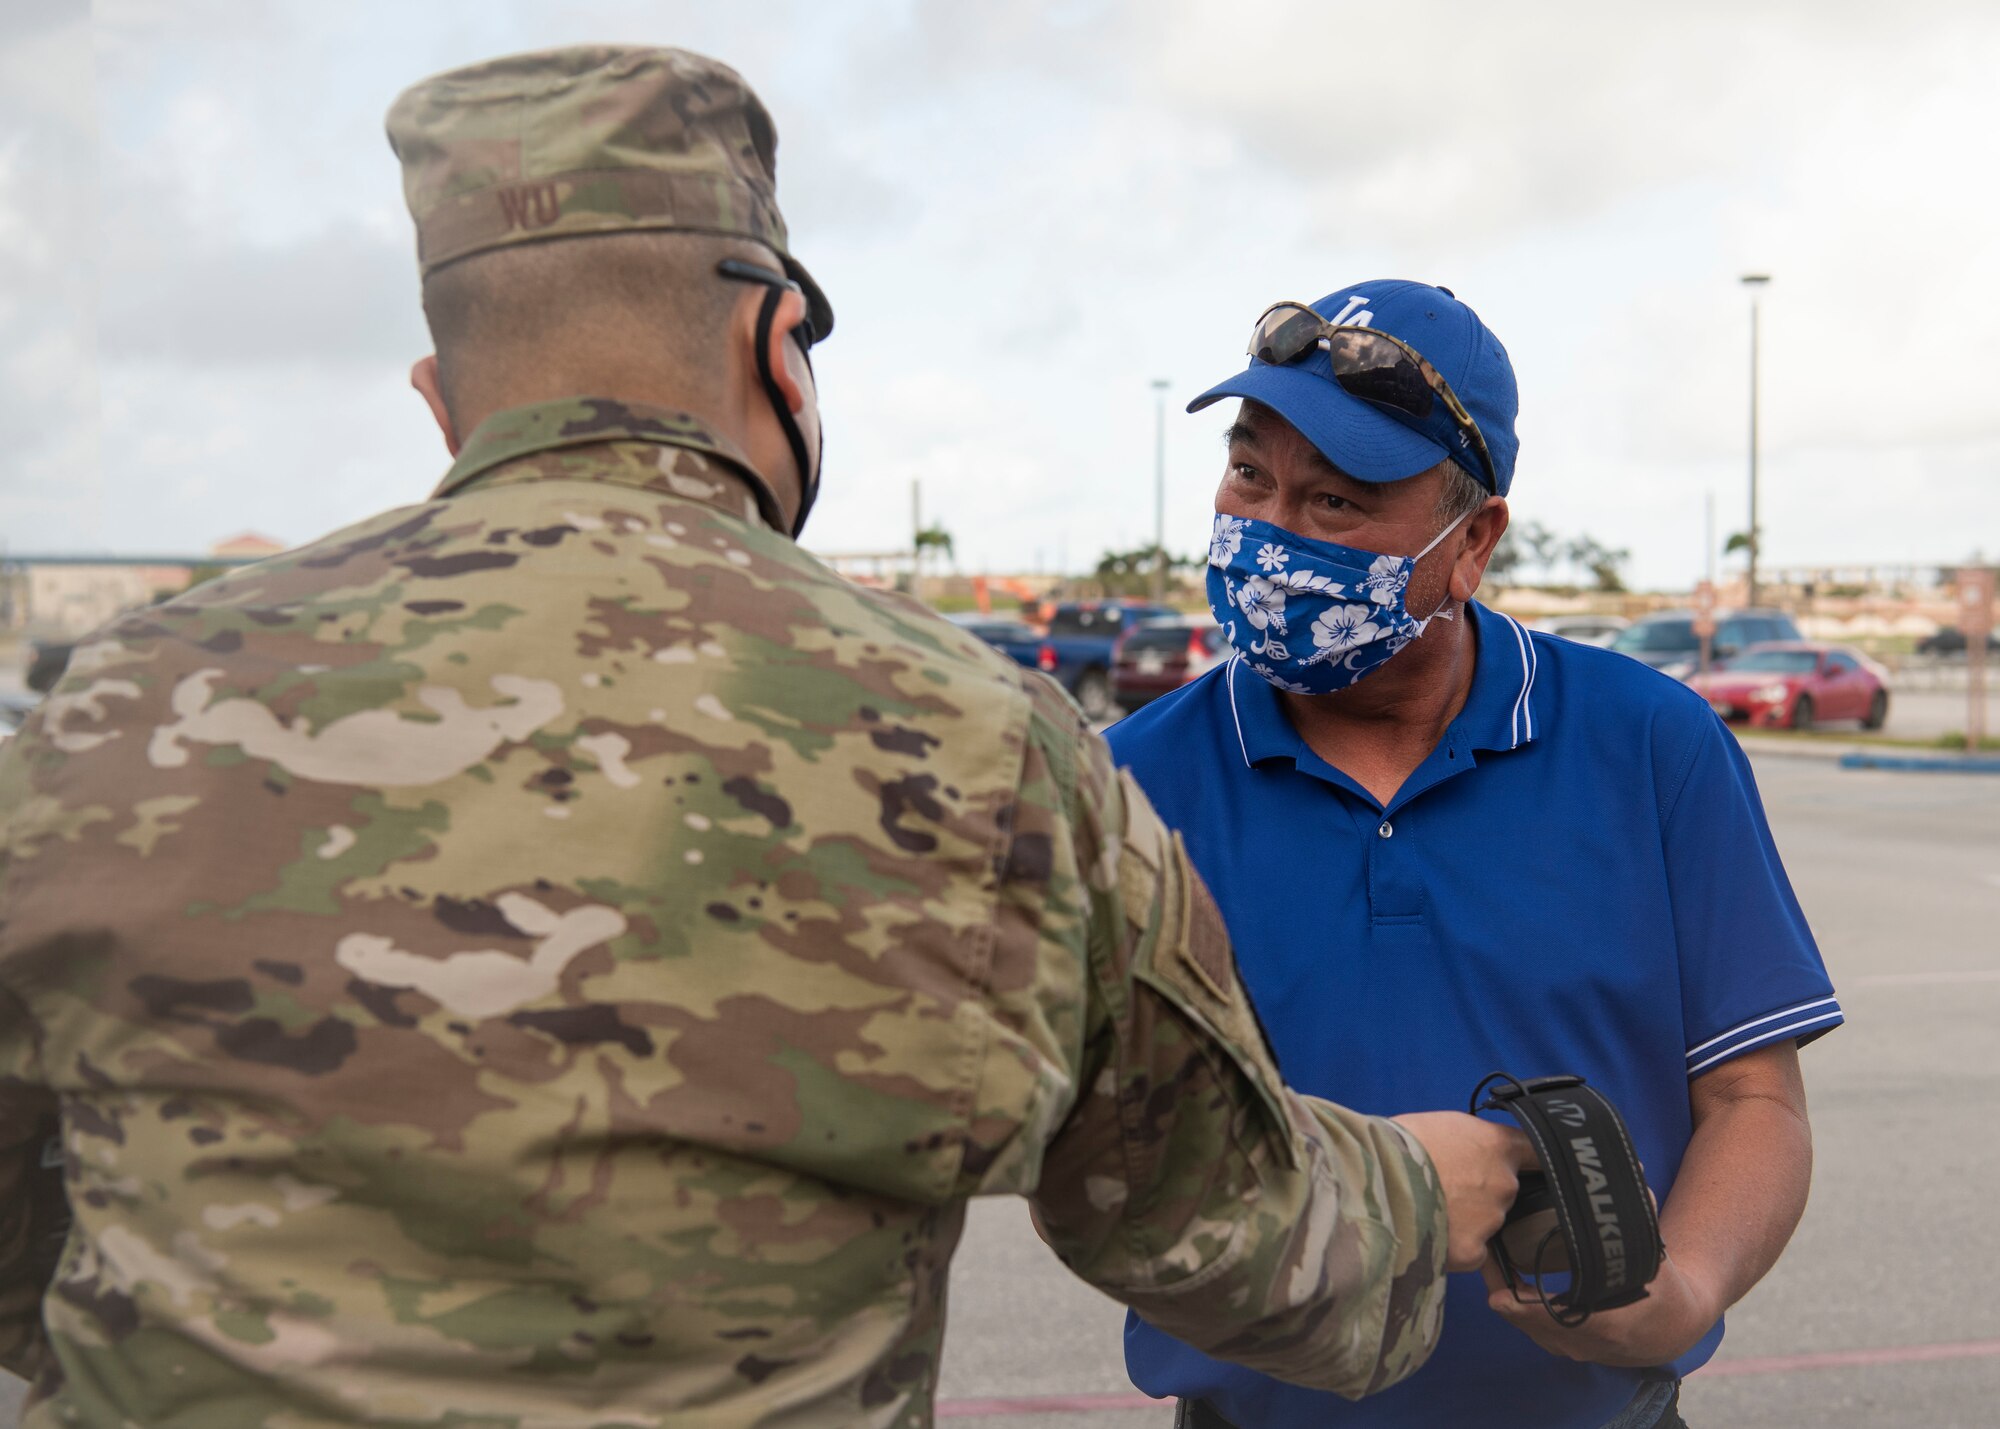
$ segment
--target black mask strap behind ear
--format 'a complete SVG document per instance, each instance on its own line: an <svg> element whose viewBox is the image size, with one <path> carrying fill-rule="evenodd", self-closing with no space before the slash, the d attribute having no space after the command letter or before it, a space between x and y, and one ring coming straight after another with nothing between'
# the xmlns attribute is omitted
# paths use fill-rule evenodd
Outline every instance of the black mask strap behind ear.
<svg viewBox="0 0 2000 1429"><path fill-rule="evenodd" d="M774 286L768 289L759 313L755 338L759 375L772 408L782 427L793 455L801 487L801 506L789 532L795 540L799 537L818 494L819 478L816 466L810 461L803 434L775 377L771 362L771 336L777 310L786 290ZM784 530L783 522L769 510L765 517L775 529ZM760 493L760 511L770 494L766 490ZM810 370L809 354L806 359Z"/></svg>

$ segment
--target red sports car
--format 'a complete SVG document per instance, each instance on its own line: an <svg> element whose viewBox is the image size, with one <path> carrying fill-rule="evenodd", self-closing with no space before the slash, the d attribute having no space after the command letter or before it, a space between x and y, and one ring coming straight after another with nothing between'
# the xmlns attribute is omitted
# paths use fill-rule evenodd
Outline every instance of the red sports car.
<svg viewBox="0 0 2000 1429"><path fill-rule="evenodd" d="M1888 716L1889 694L1879 668L1858 653L1837 646L1800 642L1773 642L1753 645L1706 675L1697 675L1687 681L1725 719L1746 721L1754 726L1806 729L1821 720L1858 719L1869 729L1880 729Z"/></svg>

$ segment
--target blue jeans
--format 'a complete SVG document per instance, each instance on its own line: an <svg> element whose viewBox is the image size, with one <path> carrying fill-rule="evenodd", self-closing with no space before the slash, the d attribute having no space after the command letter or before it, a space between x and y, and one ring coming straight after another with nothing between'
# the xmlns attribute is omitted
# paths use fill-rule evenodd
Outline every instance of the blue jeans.
<svg viewBox="0 0 2000 1429"><path fill-rule="evenodd" d="M1688 1429L1678 1412L1679 1381L1655 1381L1643 1385L1632 1400L1603 1429ZM1202 1401L1180 1400L1175 1421L1176 1429L1238 1429Z"/></svg>
<svg viewBox="0 0 2000 1429"><path fill-rule="evenodd" d="M1688 1429L1678 1412L1679 1381L1658 1381L1644 1385L1629 1404L1604 1429Z"/></svg>

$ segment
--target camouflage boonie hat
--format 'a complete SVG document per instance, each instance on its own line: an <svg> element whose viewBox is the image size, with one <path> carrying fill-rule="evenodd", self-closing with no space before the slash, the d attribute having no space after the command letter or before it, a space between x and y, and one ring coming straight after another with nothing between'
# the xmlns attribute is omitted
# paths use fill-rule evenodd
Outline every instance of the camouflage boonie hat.
<svg viewBox="0 0 2000 1429"><path fill-rule="evenodd" d="M516 243L637 230L676 230L750 238L771 248L807 295L817 338L832 330L832 308L811 275L787 252L787 232L775 198L775 127L766 108L737 72L707 57L672 48L585 46L516 55L461 68L416 83L396 99L387 116L388 137L403 166L406 198L417 227L420 268L425 275L462 257Z"/></svg>

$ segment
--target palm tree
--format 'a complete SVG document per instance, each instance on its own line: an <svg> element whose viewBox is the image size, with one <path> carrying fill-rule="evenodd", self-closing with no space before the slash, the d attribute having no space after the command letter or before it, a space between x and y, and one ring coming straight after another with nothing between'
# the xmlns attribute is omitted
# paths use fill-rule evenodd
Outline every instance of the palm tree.
<svg viewBox="0 0 2000 1429"><path fill-rule="evenodd" d="M940 524L934 523L929 527L917 532L914 539L916 551L920 554L929 549L940 549L948 561L955 561L954 543L951 534Z"/></svg>
<svg viewBox="0 0 2000 1429"><path fill-rule="evenodd" d="M923 562L926 551L935 549L942 552L946 560L955 565L955 553L953 539L949 532L939 523L935 522L928 527L916 531L913 540L913 578L920 589Z"/></svg>

